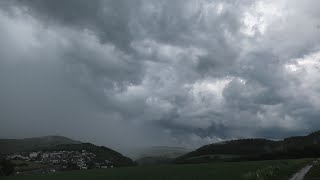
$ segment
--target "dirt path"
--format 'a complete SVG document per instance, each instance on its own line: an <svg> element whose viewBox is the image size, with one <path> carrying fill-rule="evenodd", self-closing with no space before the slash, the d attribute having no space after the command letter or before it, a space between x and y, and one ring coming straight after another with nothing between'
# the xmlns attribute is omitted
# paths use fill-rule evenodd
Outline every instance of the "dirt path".
<svg viewBox="0 0 320 180"><path fill-rule="evenodd" d="M295 174L290 180L303 180L305 176L312 167L314 165L309 165L305 167Z"/></svg>

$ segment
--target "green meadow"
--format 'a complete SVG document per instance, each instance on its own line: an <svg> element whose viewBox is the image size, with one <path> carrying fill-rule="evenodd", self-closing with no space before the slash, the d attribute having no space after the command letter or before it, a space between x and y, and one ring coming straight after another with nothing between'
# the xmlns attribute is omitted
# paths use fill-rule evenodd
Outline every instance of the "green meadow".
<svg viewBox="0 0 320 180"><path fill-rule="evenodd" d="M297 160L278 160L260 161L238 162L224 162L205 164L172 165L163 166L135 167L115 168L105 169L83 170L64 172L58 172L50 174L46 174L22 176L14 176L3 178L5 180L60 180L64 179L71 180L214 180L234 180L241 179L245 180L258 179L263 179L282 180L289 179L293 174L306 165L312 162L312 159L299 159Z"/></svg>
<svg viewBox="0 0 320 180"><path fill-rule="evenodd" d="M317 163L315 163L308 173L306 175L304 179L305 180L320 180L320 162L318 159Z"/></svg>

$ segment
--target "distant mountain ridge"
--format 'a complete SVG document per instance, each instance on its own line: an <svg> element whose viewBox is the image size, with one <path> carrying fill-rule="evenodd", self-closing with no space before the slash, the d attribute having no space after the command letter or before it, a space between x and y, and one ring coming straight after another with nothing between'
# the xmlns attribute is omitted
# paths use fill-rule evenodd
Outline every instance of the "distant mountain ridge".
<svg viewBox="0 0 320 180"><path fill-rule="evenodd" d="M130 155L133 159L135 159L138 165L154 165L169 164L177 157L187 153L191 151L191 149L186 148L182 147L164 146L151 146L153 147L141 148L133 150L132 151Z"/></svg>
<svg viewBox="0 0 320 180"><path fill-rule="evenodd" d="M151 146L151 147L135 149L130 153L130 157L134 157L132 158L137 159L148 157L160 157L175 158L182 155L187 153L191 151L191 149L189 149L182 147L164 146Z"/></svg>
<svg viewBox="0 0 320 180"><path fill-rule="evenodd" d="M276 159L295 158L320 157L320 131L316 131L306 136L301 136L289 137L279 141L264 139L243 139L227 141L203 146L196 150L181 156L175 159L175 163L200 163L216 161L234 161L249 160Z"/></svg>

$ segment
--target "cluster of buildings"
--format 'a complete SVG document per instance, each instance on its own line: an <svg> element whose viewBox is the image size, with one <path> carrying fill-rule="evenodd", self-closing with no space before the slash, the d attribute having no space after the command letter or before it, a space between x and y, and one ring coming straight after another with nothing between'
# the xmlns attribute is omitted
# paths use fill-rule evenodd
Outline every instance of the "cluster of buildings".
<svg viewBox="0 0 320 180"><path fill-rule="evenodd" d="M6 156L6 159L11 160L18 160L36 162L44 164L49 165L52 167L56 167L58 169L81 169L104 168L108 168L113 167L113 163L109 160L98 160L98 158L96 158L96 155L92 153L85 150L80 150L82 151L60 151L44 152L40 151L36 152L26 152L11 154Z"/></svg>

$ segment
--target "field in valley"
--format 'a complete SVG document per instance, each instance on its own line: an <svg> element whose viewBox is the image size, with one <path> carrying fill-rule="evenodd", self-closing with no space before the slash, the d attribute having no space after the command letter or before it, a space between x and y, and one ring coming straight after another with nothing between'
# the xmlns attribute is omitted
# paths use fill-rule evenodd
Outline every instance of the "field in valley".
<svg viewBox="0 0 320 180"><path fill-rule="evenodd" d="M115 168L105 169L84 170L78 171L60 172L49 174L44 174L24 176L15 176L3 178L9 180L41 180L39 179L54 180L66 179L71 180L83 180L87 179L94 180L103 180L107 179L116 180L210 180L214 179L221 180L230 180L245 179L243 180L259 179L258 176L263 179L282 180L288 179L297 171L306 165L312 162L312 159L302 159L298 160L278 160L262 161L240 162L225 162L206 164L173 165L162 166L140 167Z"/></svg>
<svg viewBox="0 0 320 180"><path fill-rule="evenodd" d="M306 175L304 179L305 180L320 180L320 161L318 160Z"/></svg>

